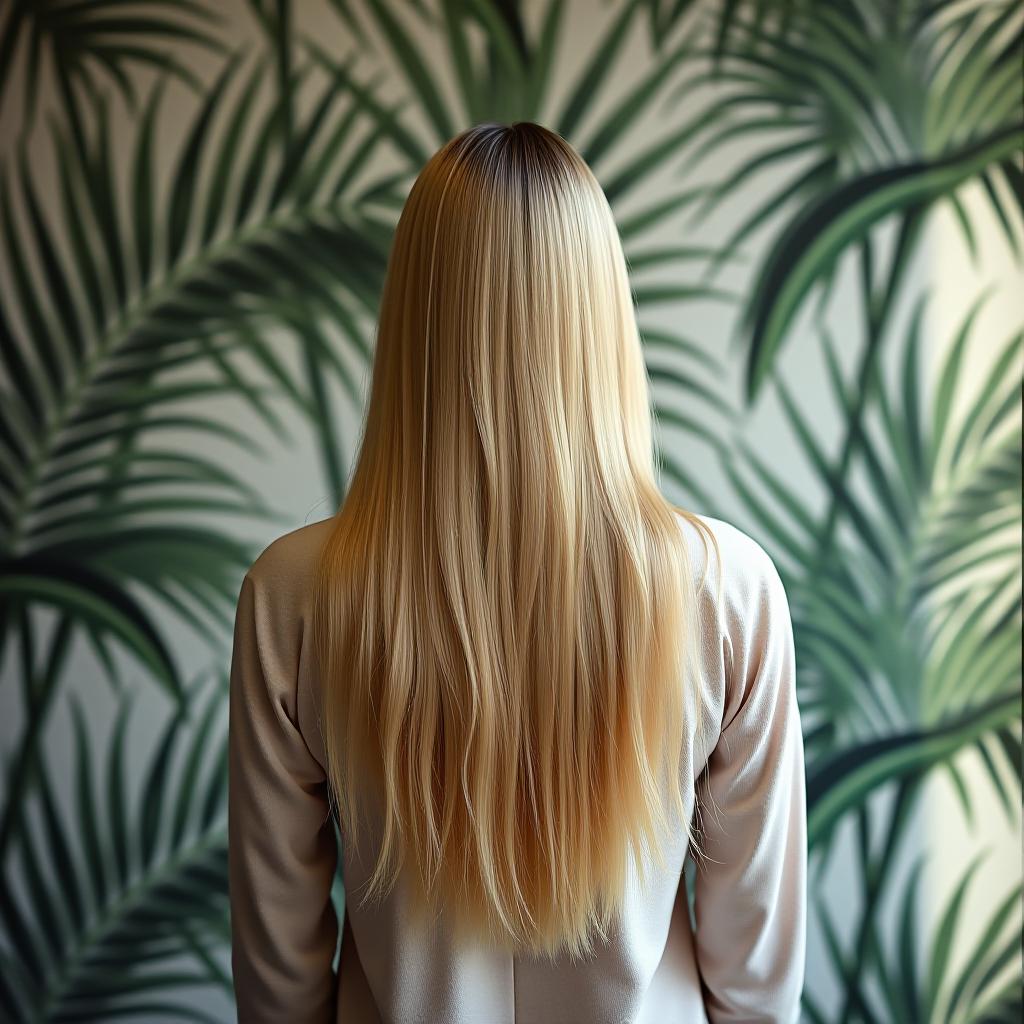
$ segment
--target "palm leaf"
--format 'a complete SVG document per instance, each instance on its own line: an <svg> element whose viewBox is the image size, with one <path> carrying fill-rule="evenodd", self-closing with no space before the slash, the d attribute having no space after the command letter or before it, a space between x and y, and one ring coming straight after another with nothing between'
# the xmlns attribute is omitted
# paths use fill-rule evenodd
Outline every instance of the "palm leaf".
<svg viewBox="0 0 1024 1024"><path fill-rule="evenodd" d="M847 489L839 503L842 545L833 544L823 560L817 555L820 521L806 511L808 501L749 445L738 443L739 458L727 452L722 461L737 493L777 558L793 602L802 706L808 723L809 798L812 844L823 844L838 820L898 775L916 776L974 746L983 759L1011 759L1014 722L1020 715L1019 576L1007 563L1016 553L1011 537L1020 530L1019 405L1004 400L1021 389L1020 369L1009 373L1017 338L996 356L977 393L964 396L957 377L981 304L981 297L967 312L945 356L935 394L926 399L917 354L924 303L917 303L908 326L900 378L885 384L873 367L875 404L859 448L862 477L857 492ZM830 461L787 387L778 385L784 411L813 479L826 493L837 485ZM842 415L850 407L851 393L825 338L832 393ZM1010 744L990 743L1009 729ZM978 587L979 572L988 584Z"/></svg>
<svg viewBox="0 0 1024 1024"><path fill-rule="evenodd" d="M978 912L972 910L969 889L985 853L975 855L966 866L937 917L924 958L919 956L919 942L916 932L918 889L922 860L917 860L904 893L898 959L901 967L898 987L884 983L880 988L882 1005L869 1007L877 1020L975 1021L1000 1019L994 1006L1012 1007L1014 985L1019 993L1019 967L1008 973L1007 968L1020 962L1021 925L1007 926L1019 913L1021 889L1019 882L1001 899L970 948L955 940L965 920ZM882 977L887 956L883 950L876 949L870 971ZM858 993L861 998L870 998L866 987Z"/></svg>
<svg viewBox="0 0 1024 1024"><path fill-rule="evenodd" d="M121 13L125 0L99 0L89 3L70 4L47 0L16 0L10 6L0 34L0 94L6 90L14 53L22 43L30 48L25 81L18 83L18 90L24 98L23 123L29 125L35 119L37 95L40 91L40 53L52 55L54 72L66 101L79 89L93 96L98 86L92 76L100 71L108 75L131 109L137 105L137 98L129 69L148 66L178 77L198 92L203 88L196 74L169 51L189 44L222 54L226 46L209 28L224 23L216 11L194 0L140 0L128 16ZM72 116L78 111L71 99L65 114Z"/></svg>
<svg viewBox="0 0 1024 1024"><path fill-rule="evenodd" d="M107 105L98 104L96 137L87 157L79 161L66 131L53 124L70 246L66 251L37 199L22 149L16 181L6 179L0 193L8 261L16 269L14 294L18 331L0 314L0 352L17 388L0 406L0 445L11 472L0 489L0 536L6 556L4 600L57 602L81 614L91 630L116 636L174 686L173 670L155 644L156 628L126 594L131 580L152 586L154 595L199 627L211 609L208 595L189 597L164 588L202 540L175 531L182 515L219 513L273 515L240 474L219 470L211 461L163 460L166 473L152 472L156 457L133 443L150 429L178 426L252 448L250 439L194 412L168 416L170 409L225 395L239 395L276 434L285 432L266 388L235 360L250 349L282 392L318 424L325 405L323 371L335 370L353 402L359 398L350 369L325 340L320 321L336 321L362 361L370 354L356 313L373 311L386 253L378 224L336 214L338 196L311 189L300 173L312 144L332 131L329 114L347 95L330 82L282 152L270 190L257 202L257 187L266 177L284 102L279 98L256 125L255 147L247 162L223 147L203 193L196 167L222 110L228 109L228 137L241 137L243 123L259 116L248 98L233 102L227 92L239 65L234 59L225 65L183 138L166 203L149 186L162 80L153 89L134 149L133 230L126 231L109 157ZM224 534L207 526L205 581L219 593L214 606L229 607L242 551ZM262 339L269 320L289 325L307 355L305 387ZM176 526L147 536L157 548L143 549L146 533L135 533L131 563L95 540L106 531L128 537L135 523L159 514L174 514ZM28 271L30 250L36 250L56 316L45 314L41 290ZM344 453L334 447L324 460L336 490L342 486ZM10 210L20 194L31 212L28 236L19 231ZM244 196L233 225L224 217L222 197L229 189ZM325 163L323 185L347 171L345 161ZM182 370L211 366L219 377L189 380ZM76 590L75 575L97 583L86 595ZM297 71L289 88L298 88L309 68ZM132 285L126 268L135 264L137 281ZM112 304L103 278L114 285Z"/></svg>
<svg viewBox="0 0 1024 1024"><path fill-rule="evenodd" d="M697 213L701 219L739 189L761 189L763 197L721 249L727 256L770 220L781 217L784 227L767 250L740 327L748 347L747 400L758 394L801 304L816 283L828 280L842 253L878 222L898 211L920 211L937 201L957 201L957 191L967 181L979 181L1016 252L1019 238L1019 153L1024 110L1016 77L1023 51L1018 4L971 5L956 9L943 3L886 16L857 4L723 3L717 7L718 31L696 51L701 63L679 88L678 96L707 88L709 100L696 108L677 140L690 156L689 171L727 144L742 144L743 161L711 190ZM1007 206L994 184L994 176L1006 177L1018 208ZM781 185L773 179L768 191L760 179L779 165L784 168ZM974 225L967 224L964 232L970 242ZM894 51L906 55L895 63L890 56Z"/></svg>
<svg viewBox="0 0 1024 1024"><path fill-rule="evenodd" d="M230 991L230 982L222 964L227 924L226 831L222 813L203 818L195 807L200 800L221 809L225 777L218 756L210 757L208 743L224 701L223 680L216 686L189 686L190 703L202 695L198 726L189 726L180 710L171 714L142 772L134 810L123 788L130 704L126 698L112 732L108 754L109 773L105 795L95 784L93 742L78 700L71 702L78 798L75 809L67 815L56 806L48 766L40 764L38 798L42 811L43 857L30 820L20 820L16 840L30 877L34 922L28 923L11 873L5 875L6 898L0 910L7 935L18 940L4 952L1 991L6 992L10 1020L95 1020L143 1012L144 1007L164 1006L164 1013L190 1020L188 1004L179 998L184 987L212 986ZM201 762L218 768L197 786ZM35 953L43 948L57 955L44 967ZM33 987L23 988L18 979L36 977ZM164 966L174 958L180 966Z"/></svg>
<svg viewBox="0 0 1024 1024"><path fill-rule="evenodd" d="M871 227L894 212L932 202L955 191L962 184L1016 151L1021 143L1023 124L999 132L940 160L903 165L856 178L804 209L787 227L774 250L771 262L763 268L743 316L750 339L746 384L748 400L754 398L771 369L799 305L819 276L820 267L828 265L854 242L866 236Z"/></svg>

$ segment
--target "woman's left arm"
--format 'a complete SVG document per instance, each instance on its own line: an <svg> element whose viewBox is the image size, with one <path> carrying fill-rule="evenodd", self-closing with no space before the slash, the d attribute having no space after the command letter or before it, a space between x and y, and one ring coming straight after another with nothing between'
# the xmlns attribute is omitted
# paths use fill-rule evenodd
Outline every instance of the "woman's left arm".
<svg viewBox="0 0 1024 1024"><path fill-rule="evenodd" d="M229 865L233 976L239 1019L244 1024L295 1021L311 1024L334 1021L336 980L332 967L337 937L337 921L330 895L338 857L324 771L309 750L297 725L295 667L274 645L282 630L270 617L269 596L249 571L241 583L236 612L230 675L229 747Z"/></svg>

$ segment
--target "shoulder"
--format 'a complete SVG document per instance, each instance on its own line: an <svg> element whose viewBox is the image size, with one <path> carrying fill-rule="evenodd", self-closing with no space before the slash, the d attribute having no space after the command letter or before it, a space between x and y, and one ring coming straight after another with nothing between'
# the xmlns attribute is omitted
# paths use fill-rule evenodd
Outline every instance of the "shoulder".
<svg viewBox="0 0 1024 1024"><path fill-rule="evenodd" d="M728 521L705 514L692 512L693 516L700 520L717 545L717 559L715 550L711 549L712 571L717 573L720 569L725 586L741 593L779 579L779 573L773 560L764 547L751 535ZM697 556L698 567L703 569L704 551L698 529L683 517L679 517L690 544L691 552Z"/></svg>
<svg viewBox="0 0 1024 1024"><path fill-rule="evenodd" d="M298 685L305 629L315 570L321 549L331 531L334 516L293 529L273 539L265 546L246 571L240 588L236 629L247 630L259 655L264 687L296 721L299 716Z"/></svg>
<svg viewBox="0 0 1024 1024"><path fill-rule="evenodd" d="M721 637L725 688L722 720L723 726L732 721L737 711L751 695L751 675L770 665L779 686L790 685L782 668L793 645L792 622L788 597L777 566L762 544L742 529L724 520L705 515L698 516L713 535L720 551L720 575L717 567L700 595L707 606L712 605ZM695 535L698 529L689 523L689 528Z"/></svg>
<svg viewBox="0 0 1024 1024"><path fill-rule="evenodd" d="M308 593L321 550L329 535L335 517L332 516L291 530L275 538L266 545L248 568L246 575L258 588L273 594L277 605L299 605Z"/></svg>
<svg viewBox="0 0 1024 1024"><path fill-rule="evenodd" d="M713 604L720 628L731 642L741 642L757 624L771 618L788 618L789 608L787 594L776 564L763 545L747 532L728 521L701 513L690 513L700 520L713 541L707 540L708 551L704 549L705 538L693 523L679 516L689 543L692 565L699 581L703 576L706 558L710 557L710 564L701 592L701 597L707 604Z"/></svg>
<svg viewBox="0 0 1024 1024"><path fill-rule="evenodd" d="M265 655L269 657L276 650L282 652L282 659L291 662L296 657L309 607L316 568L322 548L330 534L334 520L333 516L291 530L275 538L265 546L246 571L242 584L242 593L247 587L251 590L258 633Z"/></svg>

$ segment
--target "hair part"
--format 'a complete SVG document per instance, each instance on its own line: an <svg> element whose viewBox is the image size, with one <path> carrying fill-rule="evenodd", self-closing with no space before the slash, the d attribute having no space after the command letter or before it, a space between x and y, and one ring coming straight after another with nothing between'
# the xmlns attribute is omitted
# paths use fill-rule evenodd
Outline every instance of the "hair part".
<svg viewBox="0 0 1024 1024"><path fill-rule="evenodd" d="M583 158L558 134L532 122L476 125L446 143L426 164L412 186L396 228L382 295L369 403L358 460L317 569L312 625L322 678L321 729L344 842L359 843L361 814L376 805L382 840L363 900L387 895L405 869L418 911L439 905L461 931L515 948L582 958L609 929L621 905L631 854L642 875L645 851L661 859L662 837L684 823L693 848L700 846L686 813L681 753L689 724L698 735L704 723L694 582L679 515L718 545L700 518L668 502L656 488L649 389L622 247L608 200Z"/></svg>

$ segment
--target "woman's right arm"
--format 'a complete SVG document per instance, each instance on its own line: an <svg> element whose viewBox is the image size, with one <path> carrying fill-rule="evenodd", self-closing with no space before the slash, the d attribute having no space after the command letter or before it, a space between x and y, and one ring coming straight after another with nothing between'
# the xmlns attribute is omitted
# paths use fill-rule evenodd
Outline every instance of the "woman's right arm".
<svg viewBox="0 0 1024 1024"><path fill-rule="evenodd" d="M794 1024L799 1018L805 966L807 846L806 791L803 738L796 696L794 639L787 595L773 561L757 543L743 533L742 564L727 565L723 571L734 573L727 590L737 595L727 610L726 691L722 733L708 763L707 787L714 802L702 807L701 826L708 863L698 857L695 881L696 951L709 1023Z"/></svg>

